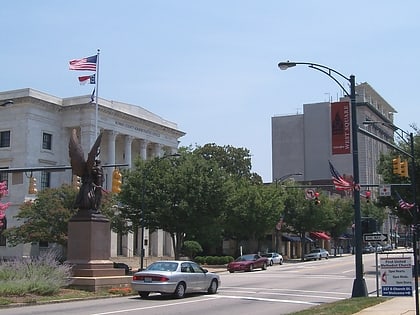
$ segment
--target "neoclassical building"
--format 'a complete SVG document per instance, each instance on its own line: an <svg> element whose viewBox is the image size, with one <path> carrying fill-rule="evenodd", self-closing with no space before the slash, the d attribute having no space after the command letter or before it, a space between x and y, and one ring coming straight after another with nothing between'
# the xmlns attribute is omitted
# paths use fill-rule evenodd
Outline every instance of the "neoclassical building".
<svg viewBox="0 0 420 315"><path fill-rule="evenodd" d="M126 164L129 169L136 158L148 159L166 154L172 154L177 152L179 140L185 133L179 130L176 123L167 120L139 106L99 98L97 103L91 101L90 95L65 98L60 98L29 88L0 92L0 170L27 168L57 167L70 165L68 145L72 130L76 129L86 157L99 132L103 133L100 157L104 170L104 189L111 190L113 168L105 165ZM57 187L65 183L70 184L72 180L71 168L62 171L0 172L0 181L7 180L9 193L1 202L11 202L11 206L6 210L7 226L11 227L20 223L13 217L18 213L20 205L26 200L35 196L28 193L30 175L36 178L38 190L50 187ZM126 235L113 234L111 238L111 258L120 255L129 257L138 255L140 247L140 233ZM173 252L170 237L161 230L150 234L146 230L145 237L145 256L171 256ZM6 238L0 236L0 258L4 257L37 255L42 250L53 245L44 242L20 245L13 247L8 246Z"/></svg>

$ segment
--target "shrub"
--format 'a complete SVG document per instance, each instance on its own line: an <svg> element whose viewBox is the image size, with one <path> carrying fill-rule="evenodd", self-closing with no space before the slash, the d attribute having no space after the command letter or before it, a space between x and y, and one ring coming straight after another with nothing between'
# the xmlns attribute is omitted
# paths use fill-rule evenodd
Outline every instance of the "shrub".
<svg viewBox="0 0 420 315"><path fill-rule="evenodd" d="M0 281L2 284L0 287L0 295L23 295L29 293L41 295L52 295L58 293L60 288L67 285L71 274L71 266L64 264L59 264L57 253L52 251L42 254L36 258L22 258L0 263Z"/></svg>
<svg viewBox="0 0 420 315"><path fill-rule="evenodd" d="M195 259L196 262L200 264L213 265L224 265L234 260L235 259L231 256L196 256Z"/></svg>
<svg viewBox="0 0 420 315"><path fill-rule="evenodd" d="M193 259L196 254L202 252L203 250L200 244L196 241L185 241L183 245L184 249L184 250L191 259Z"/></svg>

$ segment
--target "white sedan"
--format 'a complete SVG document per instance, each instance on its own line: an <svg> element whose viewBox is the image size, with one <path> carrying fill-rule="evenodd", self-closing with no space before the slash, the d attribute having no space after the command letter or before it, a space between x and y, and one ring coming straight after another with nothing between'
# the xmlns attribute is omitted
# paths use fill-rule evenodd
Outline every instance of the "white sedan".
<svg viewBox="0 0 420 315"><path fill-rule="evenodd" d="M136 272L133 276L131 284L133 290L138 292L141 298L147 298L151 292L155 292L163 294L168 294L172 295L176 298L183 298L186 293L197 292L206 292L210 294L215 294L221 282L218 274L212 273L203 268L196 263L191 261L185 261L169 260L167 261L159 261L155 262L149 266L143 271Z"/></svg>
<svg viewBox="0 0 420 315"><path fill-rule="evenodd" d="M269 252L271 253L266 253L262 254L263 257L267 257L269 261L269 265L272 266L275 264L279 264L282 265L283 263L283 258L281 254L273 252Z"/></svg>

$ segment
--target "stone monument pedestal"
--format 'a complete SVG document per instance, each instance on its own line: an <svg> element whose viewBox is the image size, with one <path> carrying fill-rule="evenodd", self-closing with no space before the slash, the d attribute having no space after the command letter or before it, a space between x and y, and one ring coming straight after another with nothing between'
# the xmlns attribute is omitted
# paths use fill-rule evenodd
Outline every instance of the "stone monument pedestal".
<svg viewBox="0 0 420 315"><path fill-rule="evenodd" d="M80 212L69 221L68 230L68 238L67 263L72 265L73 276L71 280L71 286L80 289L91 291L96 291L113 287L125 287L130 285L131 281L131 276L125 276L125 269L113 268L113 262L109 260L110 256L110 247L111 237L110 222L106 217L99 213L90 213L86 211Z"/></svg>

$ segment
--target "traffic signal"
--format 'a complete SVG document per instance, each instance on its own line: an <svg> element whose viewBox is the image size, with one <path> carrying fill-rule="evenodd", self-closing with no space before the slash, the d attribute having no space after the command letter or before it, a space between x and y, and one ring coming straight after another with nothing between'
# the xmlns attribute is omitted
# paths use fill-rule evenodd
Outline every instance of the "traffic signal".
<svg viewBox="0 0 420 315"><path fill-rule="evenodd" d="M368 203L370 203L371 192L370 191L366 191L365 194L367 204Z"/></svg>
<svg viewBox="0 0 420 315"><path fill-rule="evenodd" d="M29 181L29 186L28 193L31 194L35 194L37 193L36 182L36 178L32 176L30 176Z"/></svg>
<svg viewBox="0 0 420 315"><path fill-rule="evenodd" d="M122 179L122 175L118 169L116 169L113 171L112 178L112 192L115 193L120 193L121 191Z"/></svg>
<svg viewBox="0 0 420 315"><path fill-rule="evenodd" d="M401 160L399 155L398 157L397 157L392 160L393 168L393 174L400 175L401 175Z"/></svg>
<svg viewBox="0 0 420 315"><path fill-rule="evenodd" d="M405 160L400 163L400 175L403 177L409 177L408 170L408 162Z"/></svg>
<svg viewBox="0 0 420 315"><path fill-rule="evenodd" d="M314 201L315 205L320 205L321 201L319 199L319 192L315 192L314 196L315 195Z"/></svg>
<svg viewBox="0 0 420 315"><path fill-rule="evenodd" d="M79 190L81 185L81 178L79 176L75 175L73 175L72 178L72 186L77 189Z"/></svg>

